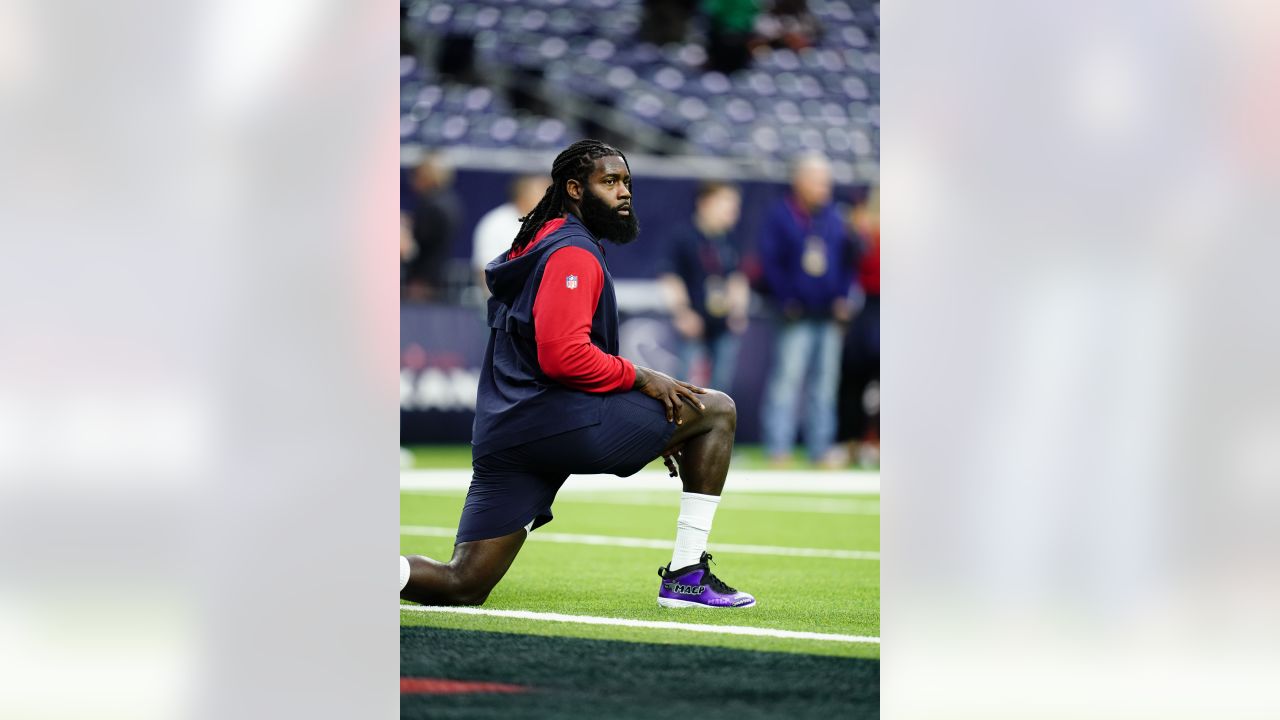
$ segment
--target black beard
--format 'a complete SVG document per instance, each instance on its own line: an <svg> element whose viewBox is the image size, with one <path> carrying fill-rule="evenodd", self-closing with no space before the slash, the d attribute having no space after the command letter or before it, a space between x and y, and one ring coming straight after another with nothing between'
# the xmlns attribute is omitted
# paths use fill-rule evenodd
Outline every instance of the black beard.
<svg viewBox="0 0 1280 720"><path fill-rule="evenodd" d="M582 222L596 238L605 239L619 245L628 244L637 238L640 228L634 206L628 202L624 205L629 209L629 215L623 216L592 192L588 189L581 204Z"/></svg>

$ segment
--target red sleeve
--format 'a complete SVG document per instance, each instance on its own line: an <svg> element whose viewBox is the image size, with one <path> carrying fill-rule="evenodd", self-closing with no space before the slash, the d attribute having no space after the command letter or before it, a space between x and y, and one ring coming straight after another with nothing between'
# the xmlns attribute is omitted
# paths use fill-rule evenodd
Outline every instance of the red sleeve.
<svg viewBox="0 0 1280 720"><path fill-rule="evenodd" d="M598 260L587 250L576 247L567 247L555 251L547 262L534 304L533 312L539 365L547 376L569 387L586 392L603 393L630 389L635 380L635 366L626 359L606 353L590 341L590 333L592 321L604 283L603 271Z"/></svg>

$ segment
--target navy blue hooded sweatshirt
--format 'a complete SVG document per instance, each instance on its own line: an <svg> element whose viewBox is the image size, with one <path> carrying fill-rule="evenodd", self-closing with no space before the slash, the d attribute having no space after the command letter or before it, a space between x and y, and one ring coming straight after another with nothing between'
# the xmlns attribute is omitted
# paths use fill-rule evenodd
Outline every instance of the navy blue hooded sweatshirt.
<svg viewBox="0 0 1280 720"><path fill-rule="evenodd" d="M487 284L491 292L487 314L490 333L479 381L473 436L473 458L478 458L506 448L602 422L603 394L576 390L548 376L539 363L533 310L549 259L555 251L569 247L581 248L594 256L604 274L590 329L590 343L609 355L618 355L618 313L612 278L608 272L602 247L576 216L568 213L562 224L552 220L523 253L513 258L508 252L489 263L485 270ZM575 288L579 280L572 275L564 280Z"/></svg>

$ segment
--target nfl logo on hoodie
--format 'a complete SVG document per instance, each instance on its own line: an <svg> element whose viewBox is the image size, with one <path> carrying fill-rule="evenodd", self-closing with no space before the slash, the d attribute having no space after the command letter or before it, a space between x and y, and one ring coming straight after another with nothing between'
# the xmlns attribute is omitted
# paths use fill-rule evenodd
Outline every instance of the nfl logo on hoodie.
<svg viewBox="0 0 1280 720"><path fill-rule="evenodd" d="M568 275L565 280L566 288L571 289L575 289L578 285L578 277L575 275Z"/></svg>

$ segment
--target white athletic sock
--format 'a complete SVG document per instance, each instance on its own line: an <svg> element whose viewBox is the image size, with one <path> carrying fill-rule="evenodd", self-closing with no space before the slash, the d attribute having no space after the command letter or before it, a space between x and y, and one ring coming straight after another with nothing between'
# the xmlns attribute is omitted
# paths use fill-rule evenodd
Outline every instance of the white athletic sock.
<svg viewBox="0 0 1280 720"><path fill-rule="evenodd" d="M721 497L696 493L682 492L673 557L669 567L674 570L698 563L702 554L706 549L714 515Z"/></svg>
<svg viewBox="0 0 1280 720"><path fill-rule="evenodd" d="M409 581L410 575L410 566L406 556L400 556L400 590L403 591Z"/></svg>

